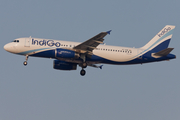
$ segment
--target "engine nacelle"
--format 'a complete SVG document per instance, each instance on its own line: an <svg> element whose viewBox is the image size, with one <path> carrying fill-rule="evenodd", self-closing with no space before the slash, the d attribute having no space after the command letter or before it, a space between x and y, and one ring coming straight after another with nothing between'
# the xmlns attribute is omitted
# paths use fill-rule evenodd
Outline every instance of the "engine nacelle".
<svg viewBox="0 0 180 120"><path fill-rule="evenodd" d="M62 70L76 70L77 68L77 64L75 63L71 63L63 61L58 60L54 60L53 65L54 70L55 69Z"/></svg>
<svg viewBox="0 0 180 120"><path fill-rule="evenodd" d="M57 48L55 53L56 55L56 57L63 58L79 58L79 54L75 53L75 51L65 49Z"/></svg>

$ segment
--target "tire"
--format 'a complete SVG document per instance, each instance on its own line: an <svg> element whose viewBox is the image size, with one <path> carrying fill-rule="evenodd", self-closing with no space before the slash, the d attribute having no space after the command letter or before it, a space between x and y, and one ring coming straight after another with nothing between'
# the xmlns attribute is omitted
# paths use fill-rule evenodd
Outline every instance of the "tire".
<svg viewBox="0 0 180 120"><path fill-rule="evenodd" d="M82 63L82 68L86 68L87 67L87 63L85 62Z"/></svg>
<svg viewBox="0 0 180 120"><path fill-rule="evenodd" d="M80 72L81 76L83 76L87 73L86 72L83 68Z"/></svg>
<svg viewBox="0 0 180 120"><path fill-rule="evenodd" d="M23 63L25 67L27 65L27 61L25 61Z"/></svg>

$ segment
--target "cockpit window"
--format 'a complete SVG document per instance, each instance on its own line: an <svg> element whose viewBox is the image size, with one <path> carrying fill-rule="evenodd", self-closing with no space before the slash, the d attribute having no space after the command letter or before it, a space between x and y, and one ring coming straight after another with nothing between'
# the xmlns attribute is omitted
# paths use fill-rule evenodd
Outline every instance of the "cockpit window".
<svg viewBox="0 0 180 120"><path fill-rule="evenodd" d="M15 40L12 42L19 42L19 40Z"/></svg>

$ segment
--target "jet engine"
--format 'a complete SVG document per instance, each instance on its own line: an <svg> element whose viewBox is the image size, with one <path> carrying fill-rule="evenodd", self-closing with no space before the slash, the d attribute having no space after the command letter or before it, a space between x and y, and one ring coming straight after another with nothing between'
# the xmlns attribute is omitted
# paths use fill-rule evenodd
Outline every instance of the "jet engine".
<svg viewBox="0 0 180 120"><path fill-rule="evenodd" d="M71 50L58 48L58 50L57 48L55 53L57 58L59 57L60 58L79 58L79 54L74 51Z"/></svg>
<svg viewBox="0 0 180 120"><path fill-rule="evenodd" d="M63 61L58 60L54 60L53 65L54 70L55 69L62 70L76 70L77 68L77 64L75 63L71 63Z"/></svg>

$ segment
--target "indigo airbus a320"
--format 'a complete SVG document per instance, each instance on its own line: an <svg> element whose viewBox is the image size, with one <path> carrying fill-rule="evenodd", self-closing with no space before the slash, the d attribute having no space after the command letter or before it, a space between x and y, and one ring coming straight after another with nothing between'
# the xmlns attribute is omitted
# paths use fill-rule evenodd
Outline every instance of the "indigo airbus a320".
<svg viewBox="0 0 180 120"><path fill-rule="evenodd" d="M29 37L22 38L18 38L11 42L5 45L4 48L7 51L15 54L22 55L26 56L26 59L23 64L26 66L27 62L29 56L48 58L55 59L53 63L53 68L60 70L76 70L78 65L83 69L79 72L83 77L86 73L85 68L89 66L102 69L102 65L96 65L99 64L110 64L119 65L140 64L168 60L177 58L176 56L169 53L175 48L168 48L168 46L172 37L173 29L174 31L175 26L170 25L166 25L160 32L155 35L155 37L150 40L147 44L142 47L138 48L134 48L115 46L106 45L102 44L105 36L111 32L111 31L106 32L102 32L97 35L86 41L81 43L75 42L71 42L59 40L45 39Z"/></svg>

